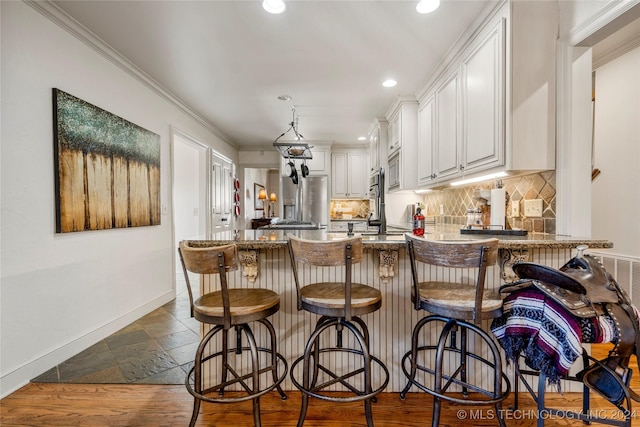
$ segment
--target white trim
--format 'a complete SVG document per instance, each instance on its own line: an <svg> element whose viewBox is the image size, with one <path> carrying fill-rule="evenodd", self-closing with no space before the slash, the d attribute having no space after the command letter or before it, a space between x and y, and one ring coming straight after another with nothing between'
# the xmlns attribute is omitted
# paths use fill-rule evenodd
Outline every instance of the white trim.
<svg viewBox="0 0 640 427"><path fill-rule="evenodd" d="M639 47L640 47L640 35L624 42L617 46L609 50L605 53L597 57L593 58L593 68L594 70L619 57Z"/></svg>
<svg viewBox="0 0 640 427"><path fill-rule="evenodd" d="M25 362L20 366L10 372L5 373L0 379L0 400L29 383L23 378L34 378L82 351L94 344L107 337L175 298L175 278L174 280L174 289L110 322L105 324L82 336L76 338L47 353Z"/></svg>
<svg viewBox="0 0 640 427"><path fill-rule="evenodd" d="M596 13L579 25L571 29L565 42L574 46L581 43L601 29L640 3L640 0L613 0L604 6Z"/></svg>
<svg viewBox="0 0 640 427"><path fill-rule="evenodd" d="M557 90L556 109L557 113L556 124L556 233L560 235L571 235L570 222L572 207L568 195L570 191L570 172L568 171L569 143L571 139L571 66L571 47L564 43L557 41L557 80L556 84Z"/></svg>
<svg viewBox="0 0 640 427"><path fill-rule="evenodd" d="M187 114L213 134L237 150L237 144L233 143L224 135L208 120L190 107L146 73L84 26L48 0L44 1L24 0L27 4L69 33L87 45L124 71L138 80L162 98L168 101Z"/></svg>

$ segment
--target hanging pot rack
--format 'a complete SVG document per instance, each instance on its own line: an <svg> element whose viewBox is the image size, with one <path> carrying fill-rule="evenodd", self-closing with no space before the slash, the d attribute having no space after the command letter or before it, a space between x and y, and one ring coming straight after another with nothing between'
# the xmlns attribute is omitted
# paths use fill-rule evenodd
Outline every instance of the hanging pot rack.
<svg viewBox="0 0 640 427"><path fill-rule="evenodd" d="M298 121L295 115L295 107L292 110L292 121L289 123L290 127L288 129L275 139L273 145L281 154L284 158L291 159L299 159L303 160L312 159L311 147L306 142L300 142L305 138L298 131ZM293 131L295 137L295 141L277 142L290 131Z"/></svg>

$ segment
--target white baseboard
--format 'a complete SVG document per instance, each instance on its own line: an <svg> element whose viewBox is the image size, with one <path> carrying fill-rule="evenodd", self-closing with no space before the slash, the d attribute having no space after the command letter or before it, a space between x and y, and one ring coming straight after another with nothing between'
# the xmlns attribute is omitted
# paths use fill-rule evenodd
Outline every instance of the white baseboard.
<svg viewBox="0 0 640 427"><path fill-rule="evenodd" d="M31 380L89 347L135 321L141 317L158 308L175 298L175 288L144 305L137 308L81 337L75 339L41 356L26 362L12 371L0 377L0 399L5 397L27 384Z"/></svg>

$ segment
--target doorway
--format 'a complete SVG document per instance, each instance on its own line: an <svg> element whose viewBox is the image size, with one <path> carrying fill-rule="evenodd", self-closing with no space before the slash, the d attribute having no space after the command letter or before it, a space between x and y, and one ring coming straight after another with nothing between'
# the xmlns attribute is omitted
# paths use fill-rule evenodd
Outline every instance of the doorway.
<svg viewBox="0 0 640 427"><path fill-rule="evenodd" d="M179 241L181 240L205 235L207 230L207 162L208 148L202 144L182 133L174 130L173 135L173 207L174 243L176 248ZM176 276L182 276L181 269L176 268ZM180 265L176 249L176 266Z"/></svg>

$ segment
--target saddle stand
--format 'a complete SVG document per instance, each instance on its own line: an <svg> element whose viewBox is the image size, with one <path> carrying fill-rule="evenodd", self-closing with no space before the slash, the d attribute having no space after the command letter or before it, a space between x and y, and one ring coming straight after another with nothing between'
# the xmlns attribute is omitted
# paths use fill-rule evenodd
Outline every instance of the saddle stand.
<svg viewBox="0 0 640 427"><path fill-rule="evenodd" d="M524 262L514 265L513 270L521 280L501 286L501 293L514 293L533 287L561 305L572 316L585 319L596 318L609 318L615 326L614 347L605 359L597 360L582 350L583 370L574 376L566 375L560 379L583 383L583 404L582 413L544 407L545 388L547 383L547 373L542 370L520 369L519 363L521 354L514 356L515 374L514 388L515 394L514 408L518 407L518 388L520 379L538 406L538 427L544 426L545 419L552 416L576 419L589 423L594 422L623 427L630 427L633 416L632 401L640 402L640 396L629 388L632 371L628 366L631 354L637 356L640 349L640 325L637 312L627 295L596 258L582 254L587 246L579 246L577 255L558 270L540 264ZM610 417L605 417L603 411L590 411L589 406L590 391L596 392L615 407L615 413L609 411ZM524 376L533 375L539 377L537 394Z"/></svg>

